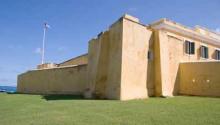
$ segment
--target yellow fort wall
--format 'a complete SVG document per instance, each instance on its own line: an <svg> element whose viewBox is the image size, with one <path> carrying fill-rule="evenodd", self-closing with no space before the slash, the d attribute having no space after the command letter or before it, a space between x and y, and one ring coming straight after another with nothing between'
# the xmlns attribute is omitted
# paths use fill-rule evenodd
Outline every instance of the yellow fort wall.
<svg viewBox="0 0 220 125"><path fill-rule="evenodd" d="M40 94L81 94L85 91L86 83L88 82L87 77L87 65L78 65L80 66L57 68L39 70L35 70L29 71L18 76L18 78L17 91L21 93Z"/></svg>
<svg viewBox="0 0 220 125"><path fill-rule="evenodd" d="M180 81L179 81L181 76L179 74L180 63L185 62L205 62L214 61L215 55L215 50L219 48L219 46L210 44L203 41L185 36L182 35L177 33L163 30L156 30L154 31L155 37L155 43L154 48L155 58L155 84L156 96L170 96L177 95L179 92L180 87L179 85ZM186 54L185 51L185 40L188 40L195 43L195 54L191 55ZM205 59L201 58L200 49L201 45L206 45L209 49L209 58Z"/></svg>
<svg viewBox="0 0 220 125"><path fill-rule="evenodd" d="M149 42L152 38L152 31L148 30L146 26L139 24L137 19L133 18L126 15L120 19L109 28L109 30L99 34L97 38L93 39L89 42L88 65L88 73L89 81L86 94L88 97L88 91L90 91L90 96L94 96L100 98L117 99L124 100L142 98L148 98L148 93L147 88L148 86L150 90L152 96L153 94L153 79L151 78L147 79L148 76L152 75L153 70L152 66L148 71L148 58ZM151 85L147 86L147 81L149 81ZM151 61L149 65L153 66Z"/></svg>
<svg viewBox="0 0 220 125"><path fill-rule="evenodd" d="M139 22L135 22L129 18L126 18L126 15L123 21L123 29L122 34L123 32L122 43L122 60L121 64L122 68L121 75L121 100L136 99L146 98L148 97L147 84L148 77L147 73L151 73L152 72L148 72L148 57L149 45L152 34L152 31L148 30L146 26L139 24Z"/></svg>
<svg viewBox="0 0 220 125"><path fill-rule="evenodd" d="M122 22L123 21L119 20L110 27L109 30L99 34L97 38L93 39L89 42L88 65L88 75L89 79L87 87L86 96L94 96L98 98L119 99L120 99L120 94L121 72L121 68L122 42Z"/></svg>
<svg viewBox="0 0 220 125"><path fill-rule="evenodd" d="M188 95L207 96L216 96L220 97L220 80L219 76L220 72L220 62L194 62L192 63L181 63L180 66L180 76L181 74L180 81L180 88L179 93L181 94Z"/></svg>
<svg viewBox="0 0 220 125"><path fill-rule="evenodd" d="M59 64L58 65L59 67L73 65L79 65L88 64L88 54L84 54L82 55L81 55L72 59L66 61Z"/></svg>

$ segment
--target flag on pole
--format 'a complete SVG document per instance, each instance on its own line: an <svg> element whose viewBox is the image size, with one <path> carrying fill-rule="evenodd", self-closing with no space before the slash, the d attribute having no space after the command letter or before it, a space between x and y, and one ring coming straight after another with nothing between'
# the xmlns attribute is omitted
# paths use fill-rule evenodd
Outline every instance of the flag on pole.
<svg viewBox="0 0 220 125"><path fill-rule="evenodd" d="M50 25L48 23L44 23L44 28L46 29L50 28Z"/></svg>
<svg viewBox="0 0 220 125"><path fill-rule="evenodd" d="M42 50L41 54L42 52L42 59L41 63L44 64L45 48L45 39L46 31L49 27L50 29L50 25L48 25L45 21L43 31L44 31L43 36Z"/></svg>

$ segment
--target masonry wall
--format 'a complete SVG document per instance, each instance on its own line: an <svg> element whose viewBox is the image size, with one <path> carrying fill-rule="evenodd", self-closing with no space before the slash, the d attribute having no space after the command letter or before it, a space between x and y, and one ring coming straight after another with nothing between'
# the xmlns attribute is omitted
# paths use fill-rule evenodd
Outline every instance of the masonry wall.
<svg viewBox="0 0 220 125"><path fill-rule="evenodd" d="M120 94L121 72L121 59L122 51L121 46L122 42L122 22L123 21L119 20L110 27L109 30L102 33L98 35L97 39L92 39L89 43L89 51L88 60L89 58L88 67L88 74L89 80L88 82L86 95L89 96L89 94L98 98L116 99L120 99Z"/></svg>
<svg viewBox="0 0 220 125"><path fill-rule="evenodd" d="M180 86L179 93L181 94L188 95L207 96L216 96L220 97L220 80L219 76L220 72L220 62L194 62L192 63L181 63L180 66L180 75L181 73L180 82Z"/></svg>
<svg viewBox="0 0 220 125"><path fill-rule="evenodd" d="M148 94L153 95L154 89L153 69L154 70L152 61L148 64L148 59L149 43L153 44L152 43L152 32L146 26L142 25L137 22L139 20L130 20L125 16L112 25L107 31L100 33L96 39L92 39L89 43L88 70L89 83L88 84L87 90L90 90L92 95L98 98L118 99L123 100L146 98L148 97ZM150 93L148 93L148 89L150 89ZM146 84L149 82L149 85ZM150 67L148 70L149 65ZM153 45L150 46L153 47ZM153 50L153 48L150 49Z"/></svg>
<svg viewBox="0 0 220 125"><path fill-rule="evenodd" d="M29 71L18 76L18 78L17 91L21 93L40 94L77 94L75 95L81 94L85 91L86 85L88 81L87 76L87 65L79 65L79 66L60 68L47 69L39 70L35 70Z"/></svg>
<svg viewBox="0 0 220 125"><path fill-rule="evenodd" d="M100 45L99 41L96 40L98 39L93 39L89 41L88 58L88 84L87 82L86 87L85 96L88 98L92 98L90 97L94 96L96 84L97 71L98 63L99 56L100 50Z"/></svg>
<svg viewBox="0 0 220 125"><path fill-rule="evenodd" d="M196 62L201 61L199 62L214 61L215 59L215 49L219 47L214 45L208 44L206 44L201 41L184 36L182 36L179 34L174 33L162 30L156 30L155 33L155 50L154 52L156 56L155 57L155 75L156 95L159 96L170 96L177 95L179 91L179 83L180 78L179 71L179 64L182 62ZM185 40L189 40L190 41L195 42L195 54L193 55L189 55L185 53ZM209 49L209 57L210 58L206 59L201 58L200 51L200 46L202 45L206 45Z"/></svg>
<svg viewBox="0 0 220 125"><path fill-rule="evenodd" d="M162 80L162 70L161 55L162 55L164 54L160 52L162 52L160 48L161 48L161 42L160 42L164 35L163 36L159 30L155 30L153 34L154 34L154 51L153 49L154 55L154 67L155 65L154 70L154 76L155 92L155 96L159 96L163 95L162 92L162 85L164 80Z"/></svg>
<svg viewBox="0 0 220 125"><path fill-rule="evenodd" d="M122 61L121 92L121 100L136 99L147 98L148 96L148 90L147 86L148 78L152 72L148 71L148 56L149 46L150 40L152 36L152 31L148 30L147 27L131 20L124 18L123 21L123 29L122 34L123 32L122 43ZM150 81L150 76L149 79L149 84L151 84ZM149 86L149 88L151 87L153 86Z"/></svg>
<svg viewBox="0 0 220 125"><path fill-rule="evenodd" d="M149 45L147 59L148 57L147 68L147 72L146 77L147 75L147 80L146 85L147 83L147 88L148 96L155 96L155 62L154 57L155 59L154 50L154 43L155 45L154 39L154 35L153 35L154 33L152 32L151 36L148 43Z"/></svg>
<svg viewBox="0 0 220 125"><path fill-rule="evenodd" d="M88 54L83 54L85 55L81 55L72 59L68 60L63 62L58 65L59 67L73 65L79 65L88 64Z"/></svg>

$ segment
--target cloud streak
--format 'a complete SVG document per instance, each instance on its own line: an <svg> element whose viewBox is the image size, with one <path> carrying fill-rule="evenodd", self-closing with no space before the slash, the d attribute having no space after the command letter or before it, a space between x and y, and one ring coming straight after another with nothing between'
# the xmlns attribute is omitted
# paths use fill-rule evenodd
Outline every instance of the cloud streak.
<svg viewBox="0 0 220 125"><path fill-rule="evenodd" d="M62 47L59 47L58 46L57 51L61 52L62 51L66 51L68 48L65 46L60 46Z"/></svg>
<svg viewBox="0 0 220 125"><path fill-rule="evenodd" d="M0 83L4 83L10 81L8 79L4 78L0 78Z"/></svg>
<svg viewBox="0 0 220 125"><path fill-rule="evenodd" d="M24 47L21 45L8 45L8 47L7 45L8 49L22 49Z"/></svg>
<svg viewBox="0 0 220 125"><path fill-rule="evenodd" d="M41 54L41 48L36 48L34 51L35 54Z"/></svg>
<svg viewBox="0 0 220 125"><path fill-rule="evenodd" d="M219 33L220 33L220 28L216 28L216 30L215 31Z"/></svg>

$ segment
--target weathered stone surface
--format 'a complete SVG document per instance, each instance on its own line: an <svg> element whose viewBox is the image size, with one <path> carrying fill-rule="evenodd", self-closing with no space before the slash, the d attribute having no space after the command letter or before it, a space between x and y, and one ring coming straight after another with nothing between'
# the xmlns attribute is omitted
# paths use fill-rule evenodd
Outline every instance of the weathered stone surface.
<svg viewBox="0 0 220 125"><path fill-rule="evenodd" d="M82 65L78 66L74 66L58 68L47 69L37 70L32 70L25 73L19 75L18 78L17 91L21 93L40 94L73 94L80 95L84 93L86 86L87 81L88 83L87 74L87 65Z"/></svg>

